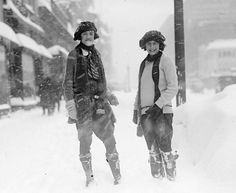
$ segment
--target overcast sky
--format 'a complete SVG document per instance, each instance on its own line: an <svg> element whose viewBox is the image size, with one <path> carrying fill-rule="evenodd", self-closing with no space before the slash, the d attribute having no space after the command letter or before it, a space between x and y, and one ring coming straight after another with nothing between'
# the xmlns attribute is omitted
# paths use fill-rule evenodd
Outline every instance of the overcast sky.
<svg viewBox="0 0 236 193"><path fill-rule="evenodd" d="M157 29L158 30L167 17L174 12L173 0L95 0L95 9L100 15L103 20L106 21L113 30L113 63L116 66L118 74L124 76L124 72L128 64L133 73L131 74L135 74L137 70L142 58L147 54L138 47L138 41L144 34L146 32L153 29ZM137 77L136 75L133 76Z"/></svg>

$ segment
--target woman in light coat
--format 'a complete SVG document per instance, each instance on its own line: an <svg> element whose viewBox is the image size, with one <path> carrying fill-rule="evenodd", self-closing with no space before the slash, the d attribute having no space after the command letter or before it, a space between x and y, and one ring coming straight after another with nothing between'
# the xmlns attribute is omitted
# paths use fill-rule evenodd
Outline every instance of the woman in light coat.
<svg viewBox="0 0 236 193"><path fill-rule="evenodd" d="M139 42L140 47L148 53L147 57L141 63L139 72L138 89L137 95L135 101L134 107L133 122L138 125L137 135L143 134L145 138L149 152L152 177L158 178L162 178L166 175L169 180L174 180L176 175L176 163L175 161L179 155L172 153L171 141L173 134L172 119L173 121L173 113L171 101L176 96L178 89L176 69L175 66L167 56L163 53L165 46L164 42L166 38L158 31L153 30L146 33Z"/></svg>

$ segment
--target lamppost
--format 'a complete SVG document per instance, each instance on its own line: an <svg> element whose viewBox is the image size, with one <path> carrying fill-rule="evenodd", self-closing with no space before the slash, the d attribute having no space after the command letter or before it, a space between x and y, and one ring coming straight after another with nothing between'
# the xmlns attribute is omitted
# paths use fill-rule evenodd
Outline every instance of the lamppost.
<svg viewBox="0 0 236 193"><path fill-rule="evenodd" d="M185 68L185 58L184 39L184 25L183 4L183 0L174 0L174 19L175 39L175 60L177 68L178 82L179 89L176 98L176 105L178 106L186 102L186 87Z"/></svg>

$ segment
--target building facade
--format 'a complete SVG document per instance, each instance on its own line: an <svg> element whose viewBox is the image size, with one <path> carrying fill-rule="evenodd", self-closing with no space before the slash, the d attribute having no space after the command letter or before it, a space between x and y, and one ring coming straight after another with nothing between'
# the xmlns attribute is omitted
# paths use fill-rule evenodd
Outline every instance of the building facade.
<svg viewBox="0 0 236 193"><path fill-rule="evenodd" d="M28 108L38 104L38 96L39 86L45 78L50 77L60 85L64 74L66 59L69 51L77 45L73 40L73 33L79 22L83 20L89 20L94 21L99 30L104 29L98 32L103 36L98 40L97 45L102 54L106 68L111 66L111 48L109 47L110 37L106 30L106 26L99 19L98 15L89 11L88 8L92 1L75 1L69 2L70 7L60 6L58 0L3 0L0 4L0 92L0 113L5 109L12 110L20 108Z"/></svg>
<svg viewBox="0 0 236 193"><path fill-rule="evenodd" d="M38 101L38 97L37 95L40 84L45 77L49 76L63 78L52 73L57 70L58 74L62 75L65 65L65 58L67 57L68 51L74 46L73 37L67 26L69 26L70 20L68 16L58 8L53 0L4 0L0 6L1 12L0 19L0 77L1 81L0 98L0 111L2 112L3 107L8 107L12 110L19 108L28 108L37 105ZM57 52L50 52L50 48L55 47L57 44ZM57 64L57 67L55 71L55 63Z"/></svg>
<svg viewBox="0 0 236 193"><path fill-rule="evenodd" d="M217 92L222 90L224 87L229 85L230 84L236 84L236 39L228 39L224 40L220 39L209 43L206 47L203 47L201 53L199 57L199 76L202 81L206 83L205 85L212 89L215 89Z"/></svg>
<svg viewBox="0 0 236 193"><path fill-rule="evenodd" d="M185 56L186 66L187 86L189 81L193 78L195 79L201 77L200 66L200 62L202 53L209 43L219 39L236 39L236 0L185 0L184 3L184 21L185 43ZM172 14L162 26L161 30L163 31L167 38L167 45L166 50L170 56L174 59L175 54L174 45L174 18Z"/></svg>

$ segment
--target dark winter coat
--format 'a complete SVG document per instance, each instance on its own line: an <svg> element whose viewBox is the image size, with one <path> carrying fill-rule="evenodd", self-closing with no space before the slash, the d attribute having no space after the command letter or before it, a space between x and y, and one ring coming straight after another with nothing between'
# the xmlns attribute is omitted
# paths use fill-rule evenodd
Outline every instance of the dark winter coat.
<svg viewBox="0 0 236 193"><path fill-rule="evenodd" d="M89 68L92 61L91 60L90 55L86 56L83 56L82 49L78 46L70 52L68 56L66 68L65 76L63 84L64 92L64 96L66 101L75 100L76 105L77 109L77 117L79 122L83 122L86 119L94 119L98 104L97 103L102 101L101 105L105 110L107 114L109 114L111 119L114 124L115 118L109 103L106 98L107 87L106 86L106 80L104 70L100 56L99 52L95 49L98 62L97 63L98 67L98 71L101 77L97 80L91 78L88 73ZM99 96L99 100L95 99Z"/></svg>

